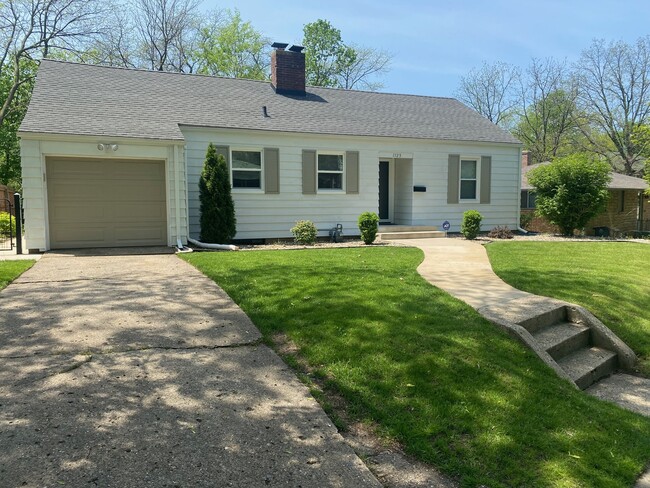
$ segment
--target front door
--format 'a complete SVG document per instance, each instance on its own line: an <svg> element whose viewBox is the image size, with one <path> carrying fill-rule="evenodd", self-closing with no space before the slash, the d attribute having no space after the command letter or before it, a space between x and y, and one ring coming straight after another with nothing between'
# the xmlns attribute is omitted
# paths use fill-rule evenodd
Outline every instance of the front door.
<svg viewBox="0 0 650 488"><path fill-rule="evenodd" d="M380 161L379 164L379 215L380 221L384 221L386 222L390 220L390 186L389 177L390 179L389 165L389 161Z"/></svg>

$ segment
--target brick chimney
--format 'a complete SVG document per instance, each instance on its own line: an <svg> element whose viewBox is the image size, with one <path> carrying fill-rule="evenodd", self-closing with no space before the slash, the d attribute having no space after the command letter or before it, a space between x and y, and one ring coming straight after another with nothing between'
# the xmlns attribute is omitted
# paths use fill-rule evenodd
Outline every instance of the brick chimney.
<svg viewBox="0 0 650 488"><path fill-rule="evenodd" d="M302 51L304 47L293 45L288 50L284 50L289 44L279 43L275 42L272 46L274 49L271 54L271 82L276 93L285 95L306 96L305 85L305 55Z"/></svg>
<svg viewBox="0 0 650 488"><path fill-rule="evenodd" d="M530 151L524 150L526 151L522 151L521 162L522 168L523 168L527 167L530 163L529 162Z"/></svg>

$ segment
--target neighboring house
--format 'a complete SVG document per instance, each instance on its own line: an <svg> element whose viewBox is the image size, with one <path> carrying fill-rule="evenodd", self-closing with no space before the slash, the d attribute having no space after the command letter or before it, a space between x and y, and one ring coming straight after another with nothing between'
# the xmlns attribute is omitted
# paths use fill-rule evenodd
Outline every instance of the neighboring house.
<svg viewBox="0 0 650 488"><path fill-rule="evenodd" d="M650 231L650 202L645 190L649 187L645 180L612 172L608 189L610 193L610 198L606 210L588 222L585 228L585 234L590 235L601 234L611 232L617 232ZM521 200L521 215L534 215L536 206L534 189L528 182L527 175L530 170L550 162L527 165L528 159L528 152L524 151L522 155ZM559 229L540 216L533 216L530 224L526 225L529 231L559 233Z"/></svg>
<svg viewBox="0 0 650 488"><path fill-rule="evenodd" d="M7 212L11 211L13 214L14 196L14 190L13 190L5 185L0 184L0 212Z"/></svg>
<svg viewBox="0 0 650 488"><path fill-rule="evenodd" d="M385 223L438 226L449 220L452 231L459 231L463 212L471 208L481 211L485 230L501 224L514 229L519 221L520 144L512 136L454 99L305 87L305 59L300 47L273 46L271 82L95 66L44 60L39 69L31 102L20 130L27 249L38 250L54 248L176 244L200 236L198 183L208 143L213 142L228 161L236 210L238 240L291 237L290 229L298 219L311 219L320 230L342 223L345 235L358 235L357 218L364 211L376 211Z"/></svg>

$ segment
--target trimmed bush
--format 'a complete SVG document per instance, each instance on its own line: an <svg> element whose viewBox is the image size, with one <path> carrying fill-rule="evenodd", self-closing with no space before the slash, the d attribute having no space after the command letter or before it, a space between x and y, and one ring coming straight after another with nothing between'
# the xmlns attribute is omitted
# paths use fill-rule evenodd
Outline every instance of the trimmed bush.
<svg viewBox="0 0 650 488"><path fill-rule="evenodd" d="M16 223L14 218L7 212L0 212L0 235L4 236L8 236L11 228L11 233L14 237L16 234Z"/></svg>
<svg viewBox="0 0 650 488"><path fill-rule="evenodd" d="M206 157L199 182L200 215L201 241L208 243L228 243L233 239L236 233L236 220L227 165L224 157L217 154L215 146L211 142L207 150Z"/></svg>
<svg viewBox="0 0 650 488"><path fill-rule="evenodd" d="M474 210L469 210L464 212L461 227L461 232L465 237L466 239L471 240L475 239L478 235L480 231L480 227L482 219L482 215L478 211Z"/></svg>
<svg viewBox="0 0 650 488"><path fill-rule="evenodd" d="M289 229L294 236L296 243L307 245L311 245L315 243L317 235L317 229L315 225L312 221L306 220L301 220L296 222L296 224L293 228Z"/></svg>
<svg viewBox="0 0 650 488"><path fill-rule="evenodd" d="M361 238L366 245L370 245L375 241L378 230L379 218L377 214L373 212L364 212L359 216L358 221L358 226L360 230L361 234Z"/></svg>
<svg viewBox="0 0 650 488"><path fill-rule="evenodd" d="M488 237L492 238L501 239L512 239L513 235L511 231L508 227L504 226L496 226L488 233Z"/></svg>

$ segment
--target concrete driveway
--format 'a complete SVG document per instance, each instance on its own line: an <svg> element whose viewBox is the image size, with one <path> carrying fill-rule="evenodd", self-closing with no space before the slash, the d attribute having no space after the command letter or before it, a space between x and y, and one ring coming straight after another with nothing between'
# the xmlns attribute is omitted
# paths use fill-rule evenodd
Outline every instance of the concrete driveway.
<svg viewBox="0 0 650 488"><path fill-rule="evenodd" d="M260 341L260 332L219 287L174 255L95 255L83 253L77 255L49 254L0 294L0 478L2 487L219 487L223 486L254 487L279 486L304 487L376 487L381 486L338 433L324 412L280 359Z"/></svg>

